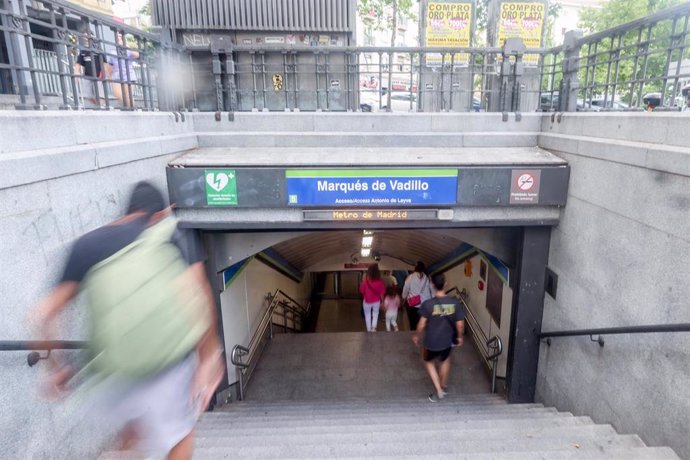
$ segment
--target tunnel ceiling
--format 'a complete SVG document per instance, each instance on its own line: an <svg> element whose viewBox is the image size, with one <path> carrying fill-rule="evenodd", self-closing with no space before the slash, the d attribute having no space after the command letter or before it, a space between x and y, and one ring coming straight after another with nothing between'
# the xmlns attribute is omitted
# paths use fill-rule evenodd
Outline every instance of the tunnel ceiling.
<svg viewBox="0 0 690 460"><path fill-rule="evenodd" d="M334 255L341 255L344 262L349 262L351 254L360 259L361 240L364 233L360 230L315 232L277 244L273 248L295 267L301 270L306 270L311 267ZM461 240L429 231L416 229L417 230L386 230L374 231L373 251L377 251L382 255L397 258L413 263L420 260L429 265L441 259L462 244Z"/></svg>

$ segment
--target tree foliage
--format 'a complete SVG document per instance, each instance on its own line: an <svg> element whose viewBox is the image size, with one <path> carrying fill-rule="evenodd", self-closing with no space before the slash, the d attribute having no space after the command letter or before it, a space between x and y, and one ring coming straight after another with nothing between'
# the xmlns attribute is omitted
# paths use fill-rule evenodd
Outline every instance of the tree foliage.
<svg viewBox="0 0 690 460"><path fill-rule="evenodd" d="M687 0L609 0L600 7L593 7L585 8L581 11L579 26L586 33L594 33L606 30L611 28L651 14L656 12L685 2Z"/></svg>
<svg viewBox="0 0 690 460"><path fill-rule="evenodd" d="M582 51L581 71L579 75L582 89L581 94L584 98L605 96L609 99L621 99L627 103L638 106L643 104L642 98L647 94L664 91L666 96L663 105L673 105L680 86L673 78L667 79L669 74L673 75L675 69L670 68L671 63L690 58L687 52L683 55L679 49L671 53L670 60L667 51L672 45L672 34L673 22L670 18L652 25L634 28L604 39L594 45L585 47ZM610 0L599 8L587 8L582 12L579 26L588 34L601 32L685 2L683 0ZM638 82L645 80L642 85Z"/></svg>
<svg viewBox="0 0 690 460"><path fill-rule="evenodd" d="M358 13L365 25L375 30L389 30L391 33L391 42L390 46L395 46L395 39L398 20L406 18L415 20L416 16L413 7L416 6L416 2L412 0L359 0L357 6Z"/></svg>

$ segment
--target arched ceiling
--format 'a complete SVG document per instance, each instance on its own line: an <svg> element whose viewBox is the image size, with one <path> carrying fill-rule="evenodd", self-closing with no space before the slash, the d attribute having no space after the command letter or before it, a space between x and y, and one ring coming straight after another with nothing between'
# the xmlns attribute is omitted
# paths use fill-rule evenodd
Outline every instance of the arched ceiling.
<svg viewBox="0 0 690 460"><path fill-rule="evenodd" d="M272 232L219 233L211 235L215 267L216 271L221 271L230 266L267 248L273 249L295 268L303 272L312 271L330 270L335 268L322 268L326 266L334 267L351 262L354 255L361 262L369 262L373 260L360 258L361 241L363 234L361 230L340 230ZM407 269L419 259L429 266L443 259L465 242L489 254L496 256L509 266L515 266L516 251L521 235L521 228L497 227L495 228L458 228L396 229L374 230L373 250L382 254L382 266L396 265L396 269Z"/></svg>
<svg viewBox="0 0 690 460"><path fill-rule="evenodd" d="M350 262L352 254L360 260L360 251L363 234L362 230L349 230L345 231L333 231L315 232L276 244L273 248L295 267L303 271L317 265L325 259L335 256L340 256L343 262ZM463 243L463 241L448 235L439 234L429 230L380 230L374 231L374 241L372 249L382 255L399 259L413 264L420 259L429 265L443 258ZM372 259L363 259L362 263Z"/></svg>

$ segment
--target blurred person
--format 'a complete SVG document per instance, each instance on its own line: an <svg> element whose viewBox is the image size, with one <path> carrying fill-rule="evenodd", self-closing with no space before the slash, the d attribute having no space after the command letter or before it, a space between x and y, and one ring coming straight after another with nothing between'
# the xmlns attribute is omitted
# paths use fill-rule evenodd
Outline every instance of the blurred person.
<svg viewBox="0 0 690 460"><path fill-rule="evenodd" d="M397 286L397 283L398 284L396 279L393 275L391 271L384 271L382 275L382 280L383 280L386 287L387 288L393 286Z"/></svg>
<svg viewBox="0 0 690 460"><path fill-rule="evenodd" d="M55 338L57 317L79 293L84 293L91 318L89 334L90 361L85 367L91 374L86 386L93 386L90 398L96 412L109 422L109 427L121 430L123 446L129 447L133 444L140 450L152 455L166 455L170 459L190 459L193 451L193 430L199 416L207 407L223 375L222 351L216 331L214 304L204 268L205 256L200 242L194 233L178 228L160 191L146 181L135 186L124 216L79 238L72 247L59 283L37 307L41 338ZM55 396L64 391L76 370L64 363L49 362L52 372L46 389Z"/></svg>
<svg viewBox="0 0 690 460"><path fill-rule="evenodd" d="M365 319L365 325L368 332L376 332L381 301L385 292L385 285L381 278L377 262L368 266L367 272L360 285L359 290L363 297L363 311Z"/></svg>
<svg viewBox="0 0 690 460"><path fill-rule="evenodd" d="M401 296L398 291L397 286L393 285L386 288L386 292L383 301L383 308L385 312L386 329L389 333L392 329L397 332L399 329L397 322L398 312L402 302Z"/></svg>
<svg viewBox="0 0 690 460"><path fill-rule="evenodd" d="M103 54L98 51L98 44L88 23L80 29L81 34L80 41L79 53L76 60L75 71L75 75L82 75L83 77L79 79L82 96L98 107L102 109L102 103L105 99L102 80L106 77L109 72L109 68Z"/></svg>
<svg viewBox="0 0 690 460"><path fill-rule="evenodd" d="M422 354L426 369L432 381L435 391L428 395L429 402L438 402L446 396L450 366L450 356L453 346L463 346L464 318L464 312L456 298L446 295L444 289L445 277L442 273L433 277L432 282L436 290L434 297L423 302L419 309L420 319L412 339L416 346L423 345ZM438 370L435 361L439 362Z"/></svg>
<svg viewBox="0 0 690 460"><path fill-rule="evenodd" d="M410 330L416 330L419 319L419 315L418 310L421 304L426 300L432 297L429 278L425 273L425 264L418 260L413 272L406 279L403 287L402 298L407 302L407 312L410 325Z"/></svg>
<svg viewBox="0 0 690 460"><path fill-rule="evenodd" d="M108 56L108 62L110 70L110 79L112 83L113 92L115 96L120 102L123 108L133 108L133 84L136 84L137 78L134 67L134 63L139 57L140 53L128 49L126 41L122 32L116 32L115 36L117 45L116 56Z"/></svg>

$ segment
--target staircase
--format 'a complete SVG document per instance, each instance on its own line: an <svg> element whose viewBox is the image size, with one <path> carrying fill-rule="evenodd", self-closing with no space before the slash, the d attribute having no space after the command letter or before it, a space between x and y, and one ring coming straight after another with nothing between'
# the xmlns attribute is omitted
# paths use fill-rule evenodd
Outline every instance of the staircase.
<svg viewBox="0 0 690 460"><path fill-rule="evenodd" d="M220 411L207 414L200 421L195 458L201 459L318 459L329 458L520 459L678 459L670 448L648 448L637 435L620 435L609 425L597 425L588 417L578 417L536 404L509 405L498 395L452 395L438 404L432 404L424 398L413 400L381 400L321 401L297 403L293 401L259 403L249 402L235 403Z"/></svg>
<svg viewBox="0 0 690 460"><path fill-rule="evenodd" d="M619 435L611 425L596 424L588 417L580 417L538 404L507 404L503 396L488 394L488 378L474 349L469 344L453 353L449 395L439 403L431 403L425 398L432 388L417 351L411 343L411 333L331 333L278 335L267 348L249 384L245 401L233 402L202 417L198 425L195 459L323 459L327 458L454 459L678 459L670 448L647 447L637 435ZM101 455L101 460L138 458L113 452Z"/></svg>

